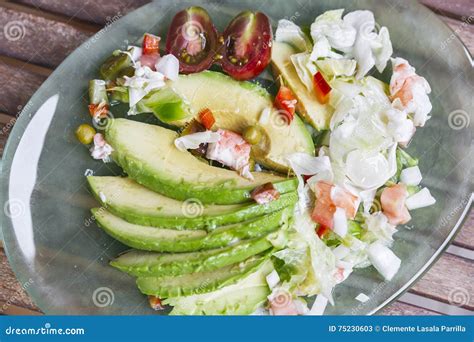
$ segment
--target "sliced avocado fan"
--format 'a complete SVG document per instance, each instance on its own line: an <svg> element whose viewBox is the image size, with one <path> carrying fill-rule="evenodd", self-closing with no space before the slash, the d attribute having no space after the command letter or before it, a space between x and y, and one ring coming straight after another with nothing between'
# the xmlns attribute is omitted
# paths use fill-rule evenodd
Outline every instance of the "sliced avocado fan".
<svg viewBox="0 0 474 342"><path fill-rule="evenodd" d="M188 274L172 277L167 276L163 277L145 277L137 279L137 286L143 294L156 296L160 298L178 297L211 292L234 283L245 277L250 273L254 272L260 265L268 259L268 252L263 255L251 257L242 262L233 264L213 271Z"/></svg>
<svg viewBox="0 0 474 342"><path fill-rule="evenodd" d="M260 238L249 240L245 240L234 245L223 248L209 250L197 252L164 254L133 250L121 255L110 263L111 265L122 271L134 276L140 277L151 276L174 276L199 272L203 272L215 270L241 261L272 248L272 244L269 240L267 235Z"/></svg>
<svg viewBox="0 0 474 342"><path fill-rule="evenodd" d="M281 194L296 190L297 185L296 178L287 178L264 172L253 172L254 181L248 180L240 176L234 171L212 166L199 160L188 151L179 151L174 143L178 133L162 127L124 119L113 119L106 131L106 139L113 149L112 156L115 162L123 168L129 177L148 188L169 197L184 201L192 199L209 204L234 204L248 202L250 198L250 193L255 187L270 182Z"/></svg>
<svg viewBox="0 0 474 342"><path fill-rule="evenodd" d="M204 229L210 231L219 226L237 223L280 210L285 207L292 206L297 202L297 194L292 192L281 195L279 199L262 206L254 202L230 205L204 205L197 199L191 199L187 201L178 201L147 189L129 178L107 176L99 177L90 175L87 179L94 195L104 208L111 213L131 223L139 225L173 229Z"/></svg>
<svg viewBox="0 0 474 342"><path fill-rule="evenodd" d="M236 283L219 289L213 292L181 297L174 297L164 300L162 304L174 306L171 312L170 315L247 315L252 313L267 300L267 296L271 293L266 281L266 276L274 270L272 262L267 260L255 271Z"/></svg>
<svg viewBox="0 0 474 342"><path fill-rule="evenodd" d="M161 252L189 252L224 247L237 241L260 237L278 229L286 222L293 209L292 207L276 211L272 213L239 223L220 227L209 233L203 230L178 230L143 226L130 223L112 214L103 208L95 208L91 210L97 222L108 234L124 244L130 247L142 250Z"/></svg>

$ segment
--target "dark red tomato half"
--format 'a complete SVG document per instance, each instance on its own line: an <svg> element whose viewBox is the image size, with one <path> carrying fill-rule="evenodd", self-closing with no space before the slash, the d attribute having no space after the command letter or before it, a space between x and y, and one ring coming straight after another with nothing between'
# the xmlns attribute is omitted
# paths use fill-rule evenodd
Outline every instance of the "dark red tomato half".
<svg viewBox="0 0 474 342"><path fill-rule="evenodd" d="M214 62L218 48L218 34L207 11L200 7L190 7L177 13L171 23L167 34L166 47L167 53L171 53L177 57L180 63L180 73L188 74L202 71L208 69Z"/></svg>
<svg viewBox="0 0 474 342"><path fill-rule="evenodd" d="M237 80L246 80L254 78L258 75L266 68L270 61L271 57L272 31L269 19L265 14L258 12L244 11L236 16L230 23L225 30L223 34L224 44L222 48L220 64L225 72Z"/></svg>

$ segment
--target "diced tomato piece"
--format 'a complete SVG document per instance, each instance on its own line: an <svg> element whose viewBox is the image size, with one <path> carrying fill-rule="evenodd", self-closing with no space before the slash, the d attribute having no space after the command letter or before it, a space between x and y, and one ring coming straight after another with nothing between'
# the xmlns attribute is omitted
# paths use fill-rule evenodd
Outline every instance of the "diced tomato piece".
<svg viewBox="0 0 474 342"><path fill-rule="evenodd" d="M330 85L329 85L320 72L318 72L314 75L313 80L313 84L315 92L317 98L320 103L325 104L328 102L331 89Z"/></svg>
<svg viewBox="0 0 474 342"><path fill-rule="evenodd" d="M94 118L103 118L107 117L109 111L109 107L107 103L103 102L102 102L98 104L89 104L88 106L90 115Z"/></svg>
<svg viewBox="0 0 474 342"><path fill-rule="evenodd" d="M215 119L212 112L207 107L199 112L198 117L201 124L208 130L210 130L213 126L215 123Z"/></svg>
<svg viewBox="0 0 474 342"><path fill-rule="evenodd" d="M319 225L316 232L319 238L323 238L331 229L326 226L320 225Z"/></svg>
<svg viewBox="0 0 474 342"><path fill-rule="evenodd" d="M333 218L336 208L333 204L329 203L325 203L325 202L320 200L316 200L314 208L311 217L313 221L321 225L328 227L332 229L333 225Z"/></svg>
<svg viewBox="0 0 474 342"><path fill-rule="evenodd" d="M151 296L148 296L149 303L151 308L155 310L163 310L164 308L162 304L161 299L155 296L149 295Z"/></svg>
<svg viewBox="0 0 474 342"><path fill-rule="evenodd" d="M295 113L295 109L297 102L296 98L291 90L287 87L281 86L275 98L274 106L280 111L280 114L284 116L289 126L292 121L294 117Z"/></svg>
<svg viewBox="0 0 474 342"><path fill-rule="evenodd" d="M344 209L348 218L352 219L355 217L357 209L356 205L358 198L354 195L347 191L339 187L337 187L332 189L332 197L331 197L333 204L337 207Z"/></svg>
<svg viewBox="0 0 474 342"><path fill-rule="evenodd" d="M159 43L161 39L160 37L147 33L146 32L143 38L142 49L142 54L145 55L155 54L159 54Z"/></svg>
<svg viewBox="0 0 474 342"><path fill-rule="evenodd" d="M150 68L151 70L155 70L156 69L155 66L159 59L160 59L160 55L157 53L152 53L147 55L143 54L140 58L140 62L141 66L146 66Z"/></svg>
<svg viewBox="0 0 474 342"><path fill-rule="evenodd" d="M274 187L272 183L269 182L262 185L254 189L251 193L251 198L255 200L258 204L265 204L278 199L280 198L280 194L278 190Z"/></svg>
<svg viewBox="0 0 474 342"><path fill-rule="evenodd" d="M411 217L405 205L405 201L408 196L408 192L404 184L397 184L390 187L385 188L382 192L381 196L381 200L382 210L385 215L388 219L391 224L395 225L400 224L404 224L410 221Z"/></svg>
<svg viewBox="0 0 474 342"><path fill-rule="evenodd" d="M354 218L357 210L357 197L345 190L340 188L335 188L335 186L329 182L325 181L320 181L316 183L314 191L316 199L314 208L311 216L313 220L321 225L332 229L333 225L333 217L337 207L344 209L348 218Z"/></svg>

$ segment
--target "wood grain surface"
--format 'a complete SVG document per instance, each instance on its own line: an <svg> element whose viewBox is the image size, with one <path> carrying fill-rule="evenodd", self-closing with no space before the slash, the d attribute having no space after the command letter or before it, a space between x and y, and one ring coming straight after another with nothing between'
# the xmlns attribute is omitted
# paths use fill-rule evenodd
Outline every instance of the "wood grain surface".
<svg viewBox="0 0 474 342"><path fill-rule="evenodd" d="M115 16L122 16L148 2L148 0L112 0L106 1L84 0L18 0L14 1L0 0L0 29L12 22L20 22L24 29L20 40L5 39L5 29L0 30L0 112L0 153L2 153L5 142L18 114L33 94L48 76L70 53ZM474 261L446 252L436 263L412 288L409 292L444 303L453 304L453 299L459 292L468 293L469 299L460 305L463 309L474 310ZM464 43L470 52L474 56L474 2L470 0L422 0L421 2L434 11L454 32ZM26 293L24 287L19 284L9 266L4 250L0 247L0 314L39 314L40 310L35 306ZM395 301L378 314L389 315L436 315L440 313L419 306ZM474 251L474 211L471 212L463 227L453 242L455 246Z"/></svg>

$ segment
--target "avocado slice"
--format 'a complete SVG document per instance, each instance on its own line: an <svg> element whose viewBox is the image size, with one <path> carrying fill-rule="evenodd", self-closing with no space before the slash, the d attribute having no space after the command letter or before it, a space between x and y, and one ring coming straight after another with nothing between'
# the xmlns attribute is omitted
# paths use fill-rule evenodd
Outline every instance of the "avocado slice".
<svg viewBox="0 0 474 342"><path fill-rule="evenodd" d="M291 214L292 208L284 209L240 223L220 227L208 234L205 230L180 230L150 227L132 224L112 214L103 208L95 208L91 210L97 222L103 229L109 235L126 245L130 247L142 250L161 252L189 252L224 247L236 241L260 237L278 229L287 219Z"/></svg>
<svg viewBox="0 0 474 342"><path fill-rule="evenodd" d="M267 300L267 297L271 292L266 282L266 277L274 269L271 261L267 260L254 272L234 284L230 285L209 293L199 294L190 296L169 298L163 301L163 304L170 305L174 307L169 315L247 315L252 313Z"/></svg>
<svg viewBox="0 0 474 342"><path fill-rule="evenodd" d="M139 277L150 276L174 276L198 272L203 272L215 270L239 262L263 252L273 247L267 236L250 240L245 240L234 245L228 247L197 252L164 254L134 250L121 255L113 261L110 264L118 269L131 275Z"/></svg>
<svg viewBox="0 0 474 342"><path fill-rule="evenodd" d="M271 182L280 193L294 191L297 186L296 178L287 178L264 172L253 172L254 180L248 180L240 176L234 171L212 166L199 160L189 152L178 150L174 144L178 133L162 127L124 119L113 119L108 127L106 134L106 140L113 148L112 156L116 163L122 167L132 179L152 190L174 199L183 200L196 199L203 203L214 204L232 204L248 202L250 198L250 193L256 186Z"/></svg>
<svg viewBox="0 0 474 342"><path fill-rule="evenodd" d="M288 44L274 41L272 48L272 59L271 63L273 72L276 77L280 76L284 79L284 84L290 88L293 92L298 101L296 107L297 112L302 116L305 121L318 130L328 129L331 116L333 112L333 108L327 104L321 104L317 99L313 91L308 90L304 84L302 83L290 58L294 54L300 52Z"/></svg>
<svg viewBox="0 0 474 342"><path fill-rule="evenodd" d="M296 116L289 126L279 119L279 113L273 110L273 99L265 89L256 84L248 82L239 82L228 76L218 72L205 71L203 72L180 76L176 81L170 82L170 86L187 102L196 113L205 108L209 108L212 112L216 121L215 127L231 130L240 133L248 126L258 125L262 128L269 140L265 150L254 156L257 162L271 169L285 173L288 171L288 163L285 158L289 155L296 152L303 152L314 155L315 151L314 144L308 131L299 117ZM268 122L258 123L262 113L265 108L272 109ZM178 126L183 126L192 119L188 117L184 120L171 122Z"/></svg>
<svg viewBox="0 0 474 342"><path fill-rule="evenodd" d="M172 297L189 296L189 295L205 293L217 290L223 287L234 283L245 277L250 273L252 273L264 262L268 259L268 252L266 255L254 256L242 262L236 263L213 271L188 274L172 277L145 277L137 279L137 285L139 289L143 294L156 296L162 299Z"/></svg>
<svg viewBox="0 0 474 342"><path fill-rule="evenodd" d="M245 221L261 215L268 214L289 206L293 206L299 200L296 192L282 194L279 199L264 205L258 204L254 202L242 204L228 205L205 205L195 201L184 202L178 201L147 189L129 178L106 176L100 177L90 175L87 179L94 195L104 208L115 215L131 223L140 225L176 229L204 229L210 231L219 226Z"/></svg>

